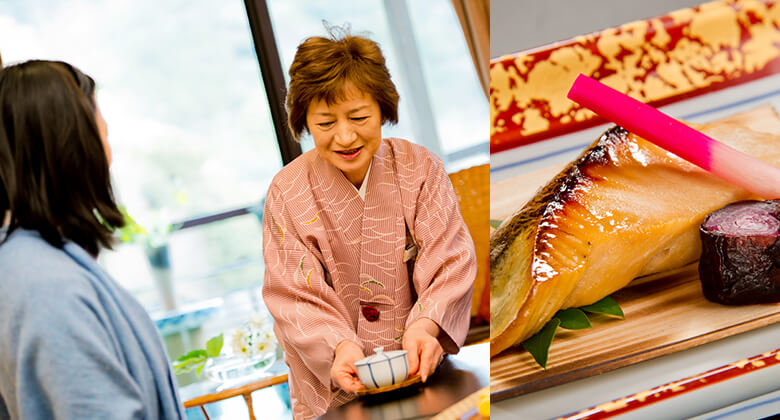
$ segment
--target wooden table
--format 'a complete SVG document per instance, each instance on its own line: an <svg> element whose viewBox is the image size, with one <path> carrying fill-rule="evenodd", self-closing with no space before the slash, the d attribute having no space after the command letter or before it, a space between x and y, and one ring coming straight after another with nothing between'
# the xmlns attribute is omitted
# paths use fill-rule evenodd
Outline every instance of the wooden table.
<svg viewBox="0 0 780 420"><path fill-rule="evenodd" d="M427 383L383 394L361 397L326 413L319 419L381 420L388 419L428 419L480 389L489 385L490 376L489 357L489 342L463 347L457 355L449 355L441 364L433 376L428 379Z"/></svg>

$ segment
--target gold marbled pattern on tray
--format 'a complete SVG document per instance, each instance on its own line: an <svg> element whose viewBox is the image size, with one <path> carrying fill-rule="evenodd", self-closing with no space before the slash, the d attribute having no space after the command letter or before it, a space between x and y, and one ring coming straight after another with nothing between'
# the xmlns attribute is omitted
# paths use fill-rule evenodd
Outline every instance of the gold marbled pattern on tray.
<svg viewBox="0 0 780 420"><path fill-rule="evenodd" d="M563 420L573 419L582 420L592 420L601 419L624 413L675 397L685 393L701 389L713 384L728 380L761 369L780 363L780 349L765 353L682 379L596 406L558 419Z"/></svg>
<svg viewBox="0 0 780 420"><path fill-rule="evenodd" d="M546 134L561 133L593 118L594 113L565 98L578 73L589 75L614 88L644 102L657 103L739 82L764 73L780 72L780 2L772 0L726 0L706 3L696 7L677 11L652 19L634 22L535 50L502 57L492 61L490 67L491 150L496 151L539 140Z"/></svg>

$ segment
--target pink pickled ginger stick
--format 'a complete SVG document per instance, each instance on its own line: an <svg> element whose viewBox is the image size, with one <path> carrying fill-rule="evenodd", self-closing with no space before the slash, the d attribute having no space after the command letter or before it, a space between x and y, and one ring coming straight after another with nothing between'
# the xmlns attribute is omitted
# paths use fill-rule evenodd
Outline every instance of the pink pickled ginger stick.
<svg viewBox="0 0 780 420"><path fill-rule="evenodd" d="M773 199L780 198L780 169L738 151L670 117L654 108L609 87L587 76L580 74L569 91L568 98L593 111L602 117L617 124L647 140L735 185L739 186L765 199Z"/></svg>

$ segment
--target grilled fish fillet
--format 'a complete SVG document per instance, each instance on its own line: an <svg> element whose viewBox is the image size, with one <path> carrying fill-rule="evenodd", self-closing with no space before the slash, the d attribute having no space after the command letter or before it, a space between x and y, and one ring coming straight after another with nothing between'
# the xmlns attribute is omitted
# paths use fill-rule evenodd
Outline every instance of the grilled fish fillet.
<svg viewBox="0 0 780 420"><path fill-rule="evenodd" d="M502 224L491 236L490 308L491 312L491 357L515 344L520 343L541 329L558 310L591 304L623 287L636 277L678 268L699 258L701 246L697 227L707 214L729 203L754 197L745 190L727 183L617 126L606 132L577 159L537 192L530 201ZM711 136L745 153L780 167L780 130L777 115L766 107L761 113L771 112L772 124L756 123L759 129L770 129L773 134L753 131L732 121L744 122L745 118L695 127Z"/></svg>

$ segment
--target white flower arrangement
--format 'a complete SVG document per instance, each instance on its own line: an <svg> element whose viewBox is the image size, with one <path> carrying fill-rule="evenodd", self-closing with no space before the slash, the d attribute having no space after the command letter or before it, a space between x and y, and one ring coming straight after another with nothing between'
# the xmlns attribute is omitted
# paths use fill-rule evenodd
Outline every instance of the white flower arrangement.
<svg viewBox="0 0 780 420"><path fill-rule="evenodd" d="M177 359L174 364L174 370L178 374L195 370L199 376L201 371L205 367L210 378L224 383L262 372L276 360L277 341L272 328L272 323L265 316L257 314L232 333L232 346L223 349L223 333L207 341L206 349L193 350Z"/></svg>
<svg viewBox="0 0 780 420"><path fill-rule="evenodd" d="M259 315L254 315L252 319L240 327L233 335L233 352L246 358L263 357L268 354L276 351L277 342L272 330L272 325L265 316Z"/></svg>

